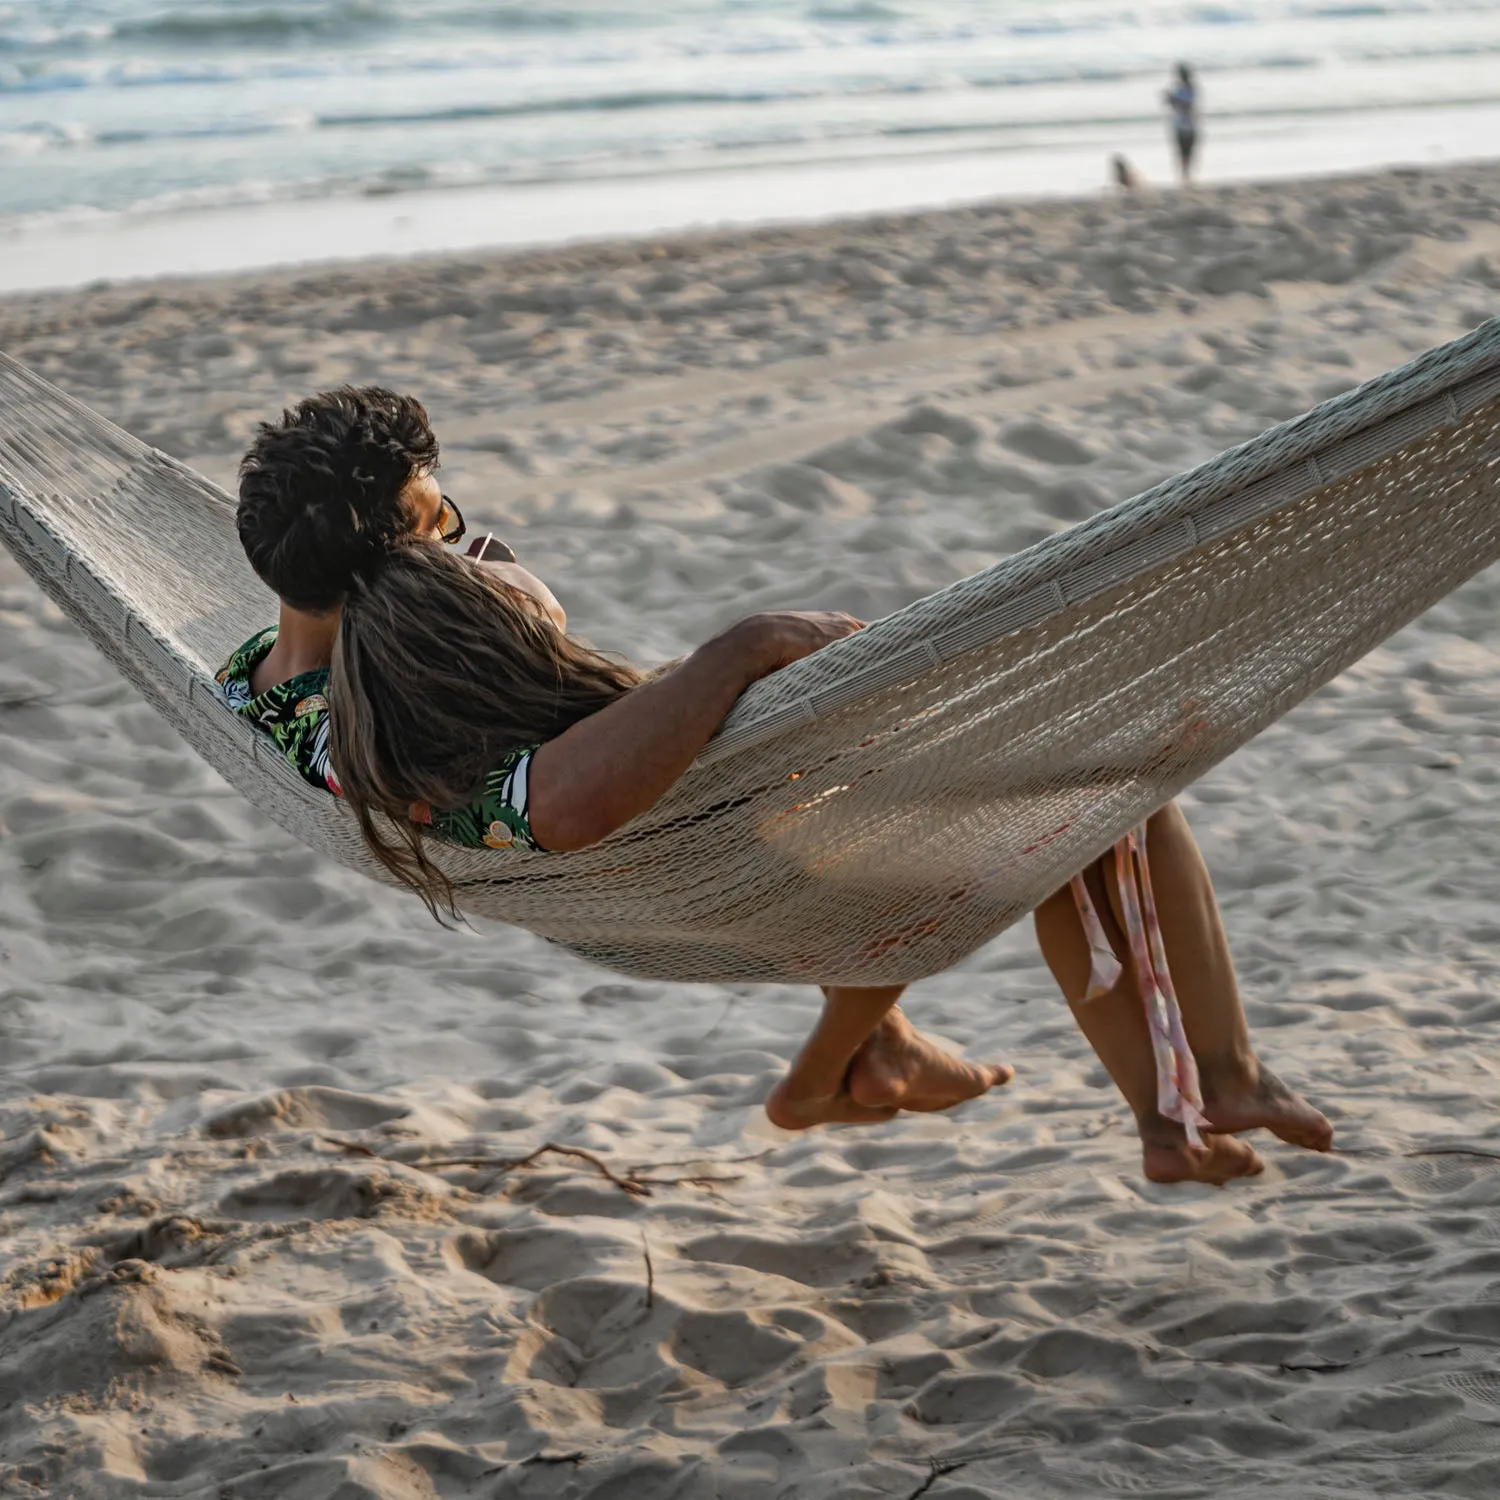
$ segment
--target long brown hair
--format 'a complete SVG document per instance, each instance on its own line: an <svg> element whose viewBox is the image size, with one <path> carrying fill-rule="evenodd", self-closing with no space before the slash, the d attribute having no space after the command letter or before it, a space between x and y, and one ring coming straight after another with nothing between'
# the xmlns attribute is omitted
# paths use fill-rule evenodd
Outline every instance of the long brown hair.
<svg viewBox="0 0 1500 1500"><path fill-rule="evenodd" d="M387 870L418 893L438 921L459 916L451 883L426 853L424 829L410 817L413 803L446 811L473 800L488 773L507 751L547 740L618 698L643 679L630 664L603 656L560 631L535 600L430 540L413 538L396 545L349 589L334 646L329 687L331 759L344 797L356 814L366 846Z"/></svg>

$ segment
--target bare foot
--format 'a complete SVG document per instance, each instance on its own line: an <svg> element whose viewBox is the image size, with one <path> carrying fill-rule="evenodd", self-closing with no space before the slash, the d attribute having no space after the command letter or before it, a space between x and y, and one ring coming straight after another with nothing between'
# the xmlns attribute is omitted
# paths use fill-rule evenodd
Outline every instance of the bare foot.
<svg viewBox="0 0 1500 1500"><path fill-rule="evenodd" d="M1220 1185L1237 1178L1257 1175L1264 1170L1264 1162L1251 1147L1229 1135L1204 1135L1202 1147L1191 1147L1181 1126L1166 1120L1141 1125L1144 1175L1151 1181L1161 1183L1199 1182Z"/></svg>
<svg viewBox="0 0 1500 1500"><path fill-rule="evenodd" d="M764 1107L769 1120L782 1129L797 1130L834 1123L879 1123L893 1118L901 1109L928 1112L945 1110L1007 1082L1015 1072L1009 1066L968 1064L939 1048L922 1036L899 1010L892 1010L855 1054L838 1093L812 1093L800 1079L798 1062L772 1091Z"/></svg>
<svg viewBox="0 0 1500 1500"><path fill-rule="evenodd" d="M1326 1117L1274 1074L1256 1061L1248 1078L1241 1069L1232 1077L1216 1077L1213 1068L1203 1068L1204 1111L1216 1131L1235 1133L1264 1127L1285 1142L1320 1152L1331 1149L1334 1131Z"/></svg>
<svg viewBox="0 0 1500 1500"><path fill-rule="evenodd" d="M1015 1074L1010 1066L968 1063L943 1050L921 1034L899 1010L892 1010L852 1059L846 1085L849 1096L857 1104L873 1109L892 1108L923 1112L943 1111L1009 1081Z"/></svg>

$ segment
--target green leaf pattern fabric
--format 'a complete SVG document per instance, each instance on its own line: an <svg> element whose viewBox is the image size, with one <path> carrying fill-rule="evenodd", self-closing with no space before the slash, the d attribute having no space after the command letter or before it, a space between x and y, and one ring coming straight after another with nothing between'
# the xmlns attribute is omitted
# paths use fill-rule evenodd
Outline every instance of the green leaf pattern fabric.
<svg viewBox="0 0 1500 1500"><path fill-rule="evenodd" d="M288 761L311 785L340 796L340 790L329 758L328 669L308 672L255 694L250 686L251 675L275 643L278 629L271 625L235 650L216 676L227 705L271 737ZM528 774L536 745L509 751L489 773L472 802L455 809L433 809L422 803L412 805L410 816L444 842L465 847L540 849L530 830L528 814Z"/></svg>

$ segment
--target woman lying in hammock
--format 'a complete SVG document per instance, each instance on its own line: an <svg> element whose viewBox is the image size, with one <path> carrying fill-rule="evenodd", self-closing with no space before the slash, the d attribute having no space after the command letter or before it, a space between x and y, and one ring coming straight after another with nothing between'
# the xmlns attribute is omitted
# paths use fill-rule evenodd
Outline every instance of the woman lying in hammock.
<svg viewBox="0 0 1500 1500"><path fill-rule="evenodd" d="M560 851L589 847L647 810L685 771L749 683L860 627L841 613L769 613L740 622L672 667L650 678L569 638L562 609L547 587L512 560L472 562L442 545L462 539L462 519L435 482L436 444L419 404L383 391L345 391L311 399L262 432L242 467L240 533L253 566L282 598L280 626L249 641L219 675L231 704L274 734L305 776L347 798L374 855L440 915L454 912L451 887L426 854L427 841ZM1261 1127L1314 1150L1330 1144L1328 1121L1260 1065L1251 1046L1208 874L1180 812L1170 806L1152 818L1132 851L1098 863L1036 912L1041 947L1082 1028L1138 1117L1148 1177L1219 1182L1261 1170L1260 1157L1232 1133ZM942 1110L1009 1080L1011 1068L963 1063L919 1035L897 1007L902 986L825 988L824 1016L766 1105L772 1121L787 1128L884 1120L901 1110ZM1174 1023L1168 966L1181 996L1181 1023ZM1156 964L1152 875L1162 911Z"/></svg>

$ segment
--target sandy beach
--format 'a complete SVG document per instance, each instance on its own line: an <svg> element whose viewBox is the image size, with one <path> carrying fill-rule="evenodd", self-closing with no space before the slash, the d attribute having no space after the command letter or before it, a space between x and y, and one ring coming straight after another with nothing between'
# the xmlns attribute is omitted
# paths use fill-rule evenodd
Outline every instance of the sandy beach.
<svg viewBox="0 0 1500 1500"><path fill-rule="evenodd" d="M1213 871L1261 1053L1335 1120L1338 1149L1321 1157L1258 1139L1267 1173L1224 1190L1147 1184L1130 1118L1057 996L1026 926L909 994L911 1018L961 1051L1016 1064L1012 1084L951 1114L795 1135L771 1128L759 1107L816 1013L814 993L757 986L652 986L611 976L514 929L439 930L416 902L318 860L244 805L115 675L7 556L0 564L0 1496L223 1497L238 1500L890 1500L1139 1495L1240 1500L1496 1495L1500 1467L1500 577L1475 579L1222 766L1183 799ZM1500 163L1074 202L1005 203L792 228L113 285L0 299L0 348L227 487L254 423L317 387L376 380L420 395L443 442L443 487L554 586L579 633L647 663L677 654L752 609L820 606L879 616L1462 332L1500 309Z"/></svg>

